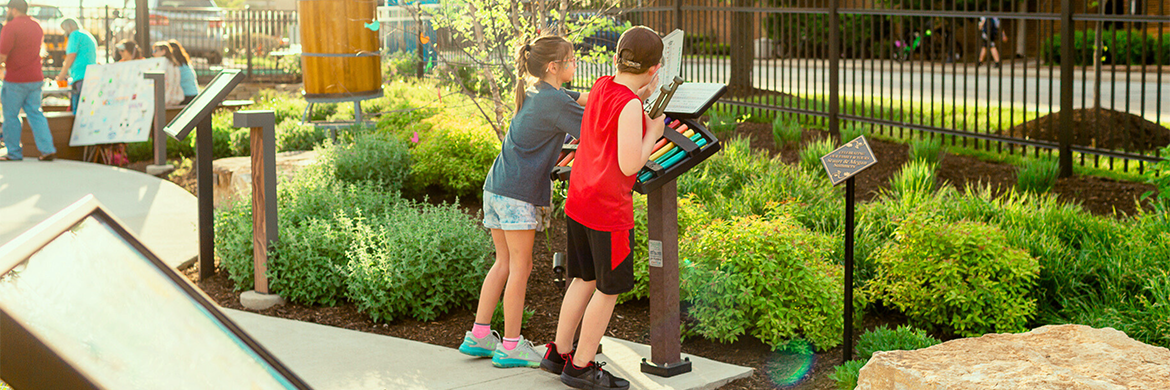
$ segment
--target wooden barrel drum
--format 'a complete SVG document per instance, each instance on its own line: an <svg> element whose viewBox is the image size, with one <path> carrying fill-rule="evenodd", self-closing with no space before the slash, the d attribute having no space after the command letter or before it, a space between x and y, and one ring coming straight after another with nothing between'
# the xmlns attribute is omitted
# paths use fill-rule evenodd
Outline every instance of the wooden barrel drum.
<svg viewBox="0 0 1170 390"><path fill-rule="evenodd" d="M298 0L298 10L302 48L302 63L305 97L323 99L330 98L343 99L381 95L381 71L378 33L368 28L366 24L375 23L378 0Z"/></svg>

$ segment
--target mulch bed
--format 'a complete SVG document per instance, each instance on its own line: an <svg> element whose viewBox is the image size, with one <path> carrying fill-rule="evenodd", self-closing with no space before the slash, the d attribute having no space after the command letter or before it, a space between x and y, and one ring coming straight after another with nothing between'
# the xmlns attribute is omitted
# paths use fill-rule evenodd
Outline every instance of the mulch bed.
<svg viewBox="0 0 1170 390"><path fill-rule="evenodd" d="M835 383L826 377L841 360L840 346L808 357L775 352L758 340L746 336L734 343L724 344L691 337L682 343L682 352L756 369L753 376L726 385L724 389L835 389ZM414 340L453 348L457 347L475 319L472 302L468 308L455 310L432 321L401 319L388 323L375 323L348 302L334 307L324 307L289 304L258 312L261 314ZM536 312L524 327L524 336L539 343L554 339L562 292L552 281L552 254L566 247L564 220L554 222L554 230L548 234L538 233L534 245L534 266L529 283L527 307ZM1131 214L1136 211L1136 198L1153 187L1145 184L1121 182L1100 178L1079 176L1060 180L1054 190L1064 200L1078 202L1095 214L1111 215L1114 211ZM969 183L989 183L994 187L1009 188L1015 185L1015 167L986 162L970 157L947 154L943 159L939 171L939 178L959 187ZM888 180L907 159L907 145L873 140L870 144L880 162L857 177L857 195L860 201L872 200L881 191L889 188ZM607 336L649 344L649 304L646 299L616 306ZM723 138L747 136L753 149L764 151L789 163L796 163L799 149L793 145L779 150L773 143L770 124L745 123ZM194 266L184 272L210 297L223 307L243 310L238 295L223 271L205 280L199 280ZM876 313L868 313L864 321L866 330L880 325L898 325L906 322L900 314L879 308ZM477 214L480 206L475 199L460 199L461 207L471 215ZM193 171L182 177L170 177L194 193ZM806 131L802 143L828 136L824 131ZM432 194L430 201L452 201L450 197ZM855 340L865 330L857 330L854 336Z"/></svg>

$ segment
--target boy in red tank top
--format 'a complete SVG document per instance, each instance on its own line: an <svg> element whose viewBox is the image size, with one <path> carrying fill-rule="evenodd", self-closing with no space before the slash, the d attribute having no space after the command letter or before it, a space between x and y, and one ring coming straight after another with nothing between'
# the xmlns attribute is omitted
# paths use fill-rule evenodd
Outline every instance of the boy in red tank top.
<svg viewBox="0 0 1170 390"><path fill-rule="evenodd" d="M555 342L550 343L541 367L561 375L561 381L570 387L586 389L628 389L629 382L602 370L594 360L598 344L608 325L618 295L633 288L632 250L633 232L632 189L639 171L648 159L655 143L664 133L664 117L649 118L642 108L642 103L656 87L663 47L661 38L651 29L639 26L629 30L619 38L615 59L616 75L600 77L594 84L582 119L580 144L573 167L565 210L569 218L567 275L573 279L562 303ZM578 322L582 326L576 351L571 349Z"/></svg>

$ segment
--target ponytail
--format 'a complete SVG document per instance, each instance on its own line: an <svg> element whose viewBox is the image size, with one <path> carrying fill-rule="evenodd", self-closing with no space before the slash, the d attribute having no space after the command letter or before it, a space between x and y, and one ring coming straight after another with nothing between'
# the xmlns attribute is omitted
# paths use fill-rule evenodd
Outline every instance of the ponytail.
<svg viewBox="0 0 1170 390"><path fill-rule="evenodd" d="M515 108L517 112L521 109L526 98L527 78L532 77L539 79L543 78L548 68L548 64L552 62L565 59L573 53L573 45L562 37L558 36L546 35L524 44L517 49L516 66Z"/></svg>

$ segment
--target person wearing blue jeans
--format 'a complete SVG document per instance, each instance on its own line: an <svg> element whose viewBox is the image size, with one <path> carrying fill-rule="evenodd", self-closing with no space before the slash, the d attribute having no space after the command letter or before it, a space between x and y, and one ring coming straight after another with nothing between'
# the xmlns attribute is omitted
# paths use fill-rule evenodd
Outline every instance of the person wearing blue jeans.
<svg viewBox="0 0 1170 390"><path fill-rule="evenodd" d="M43 31L40 24L27 15L28 6L25 0L10 0L7 6L7 14L11 19L0 33L0 73L3 73L4 84L0 91L0 103L3 107L3 137L7 150L7 156L0 156L0 161L14 161L23 159L21 143L22 124L19 115L22 108L25 112L38 149L41 153L40 161L53 161L56 152L46 118L41 109L42 85L44 77L41 68L41 60L39 55L43 41Z"/></svg>
<svg viewBox="0 0 1170 390"><path fill-rule="evenodd" d="M56 151L47 121L41 109L42 83L38 82L28 83L18 83L6 82L0 90L0 103L3 107L3 136L7 151L7 157L0 156L0 160L5 159L14 161L23 159L21 141L22 125L19 115L22 108L25 113L34 136L37 149L41 152L41 160L52 160L55 156Z"/></svg>

